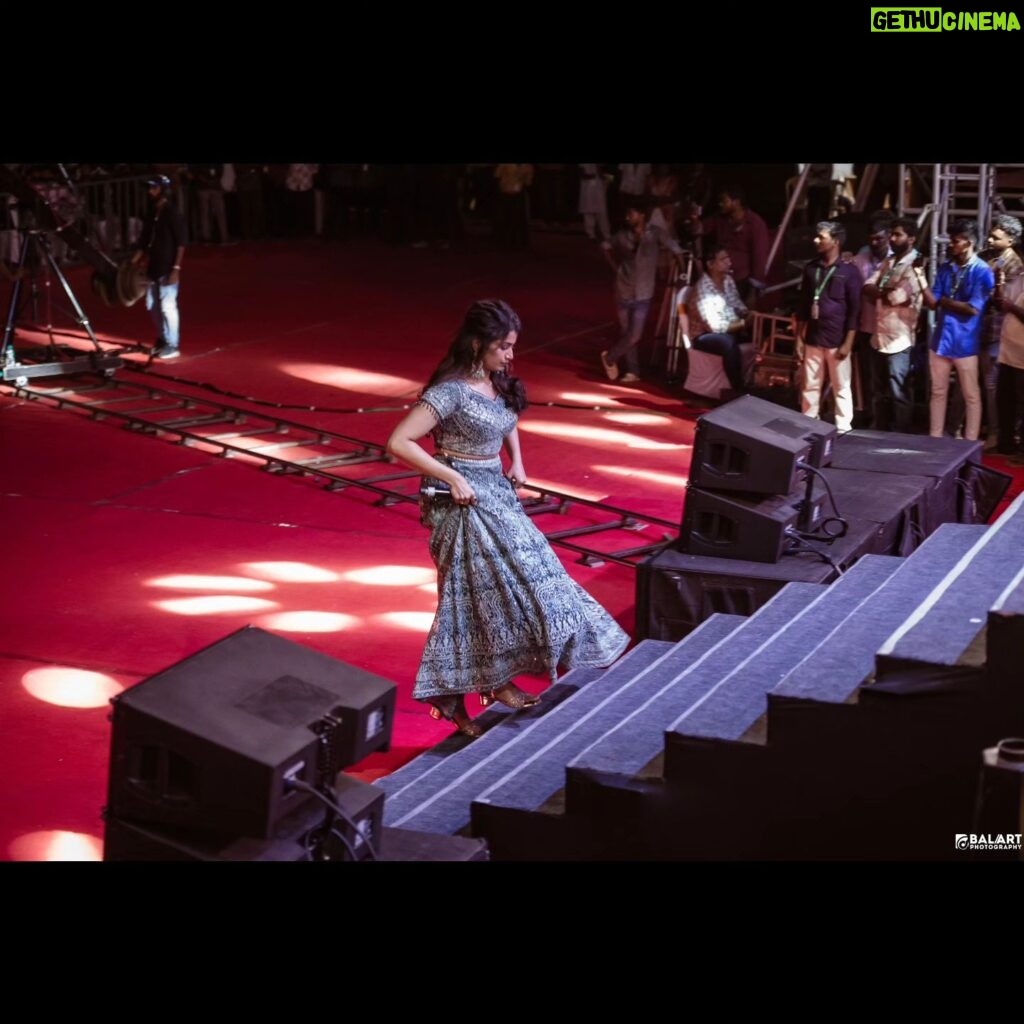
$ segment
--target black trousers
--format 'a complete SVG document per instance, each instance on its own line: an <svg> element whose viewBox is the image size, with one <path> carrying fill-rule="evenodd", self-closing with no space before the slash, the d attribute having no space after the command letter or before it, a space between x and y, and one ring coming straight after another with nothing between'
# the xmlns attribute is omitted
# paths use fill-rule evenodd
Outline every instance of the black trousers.
<svg viewBox="0 0 1024 1024"><path fill-rule="evenodd" d="M1022 446L1020 441L1022 424L1024 417L1024 369L999 364L997 382L998 452L1004 454L1012 454L1020 451Z"/></svg>

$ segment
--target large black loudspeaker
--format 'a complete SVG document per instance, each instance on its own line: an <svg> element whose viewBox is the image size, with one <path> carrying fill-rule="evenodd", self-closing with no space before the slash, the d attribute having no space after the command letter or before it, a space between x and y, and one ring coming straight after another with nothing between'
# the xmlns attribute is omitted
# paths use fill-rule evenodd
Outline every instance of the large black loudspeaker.
<svg viewBox="0 0 1024 1024"><path fill-rule="evenodd" d="M746 395L701 416L697 422L689 479L691 485L702 488L768 495L787 495L799 488L804 478L799 462L818 468L830 464L837 432L834 426L798 413L762 399Z"/></svg>
<svg viewBox="0 0 1024 1024"><path fill-rule="evenodd" d="M330 788L341 769L390 744L397 688L389 681L254 627L245 627L114 698L107 816L260 838L273 837L279 823L315 797L299 787Z"/></svg>
<svg viewBox="0 0 1024 1024"><path fill-rule="evenodd" d="M826 493L825 486L814 480L810 502L806 501L804 487L786 495L759 496L706 491L691 485L687 487L679 546L681 550L694 555L771 563L778 562L785 551L791 530L814 530L820 524Z"/></svg>

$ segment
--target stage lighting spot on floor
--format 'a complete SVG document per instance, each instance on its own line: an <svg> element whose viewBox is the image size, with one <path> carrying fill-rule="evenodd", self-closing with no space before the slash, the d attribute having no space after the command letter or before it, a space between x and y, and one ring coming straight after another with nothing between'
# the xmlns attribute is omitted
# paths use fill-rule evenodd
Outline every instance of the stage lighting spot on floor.
<svg viewBox="0 0 1024 1024"><path fill-rule="evenodd" d="M619 404L617 399L603 392L586 393L570 392L564 392L559 395L559 401L571 402L591 406L599 405L604 406L610 405L615 406Z"/></svg>
<svg viewBox="0 0 1024 1024"><path fill-rule="evenodd" d="M639 479L680 489L686 488L687 476L681 473L666 473L648 470L642 470L632 466L623 466L602 465L594 466L594 470L618 476Z"/></svg>
<svg viewBox="0 0 1024 1024"><path fill-rule="evenodd" d="M256 598L233 595L210 596L174 599L154 602L154 606L165 611L182 615L198 615L269 611L280 607L277 602Z"/></svg>
<svg viewBox="0 0 1024 1024"><path fill-rule="evenodd" d="M693 445L682 443L660 442L651 440L644 439L637 441L630 441L626 447L654 451L667 451L672 450L677 451L692 450Z"/></svg>
<svg viewBox="0 0 1024 1024"><path fill-rule="evenodd" d="M317 633L339 632L359 625L360 619L346 614L312 611L293 611L262 616L258 623L262 628L284 632Z"/></svg>
<svg viewBox="0 0 1024 1024"><path fill-rule="evenodd" d="M387 612L376 617L391 625L410 630L425 633L429 631L435 617L433 612Z"/></svg>
<svg viewBox="0 0 1024 1024"><path fill-rule="evenodd" d="M436 588L436 571L432 568L396 565L383 565L348 571L340 576L345 581L372 585L389 586L413 586L429 582Z"/></svg>
<svg viewBox="0 0 1024 1024"><path fill-rule="evenodd" d="M102 860L102 841L96 837L69 831L40 831L19 836L10 843L8 850L10 860L23 862L32 861L81 861L98 862Z"/></svg>
<svg viewBox="0 0 1024 1024"><path fill-rule="evenodd" d="M376 395L391 400L422 388L423 382L393 375L373 372L351 367L341 367L329 364L303 363L282 364L281 370L290 375L328 386L372 396Z"/></svg>
<svg viewBox="0 0 1024 1024"><path fill-rule="evenodd" d="M273 583L241 576L216 576L179 574L160 577L147 581L148 586L173 588L185 590L215 590L264 591L273 589Z"/></svg>
<svg viewBox="0 0 1024 1024"><path fill-rule="evenodd" d="M531 420L519 425L520 431L528 433L568 440L607 446L611 445L639 449L661 450L666 447L665 442L649 439L627 430L616 430L574 425L548 420ZM692 447L683 445L672 445L668 447Z"/></svg>
<svg viewBox="0 0 1024 1024"><path fill-rule="evenodd" d="M315 583L322 582L336 582L339 578L337 573L309 563L278 561L269 561L265 562L249 562L239 565L239 570L279 582Z"/></svg>
<svg viewBox="0 0 1024 1024"><path fill-rule="evenodd" d="M57 706L76 708L94 708L103 706L124 689L120 684L107 674L69 667L48 666L32 669L23 675L22 684L25 690L40 701Z"/></svg>
<svg viewBox="0 0 1024 1024"><path fill-rule="evenodd" d="M590 501L603 501L608 495L607 489L599 490L586 488L575 482L570 485L563 481L558 481L547 479L530 477L529 484L543 490L555 491L561 493L569 493L573 496ZM520 495L525 498L534 497L533 493L528 486L520 490Z"/></svg>
<svg viewBox="0 0 1024 1024"><path fill-rule="evenodd" d="M622 411L606 413L604 420L634 426L657 427L661 428L668 427L674 427L678 425L678 420L668 415L659 415L643 412Z"/></svg>

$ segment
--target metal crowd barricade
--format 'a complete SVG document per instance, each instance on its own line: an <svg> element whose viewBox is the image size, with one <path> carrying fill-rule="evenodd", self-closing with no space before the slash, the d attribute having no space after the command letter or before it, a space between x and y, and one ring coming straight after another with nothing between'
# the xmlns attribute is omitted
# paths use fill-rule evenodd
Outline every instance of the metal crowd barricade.
<svg viewBox="0 0 1024 1024"><path fill-rule="evenodd" d="M95 246L117 260L124 258L141 235L147 202L147 176L142 176L87 178L73 182L74 192L55 177L52 181L38 183L34 187L58 214L60 220L73 225ZM16 263L20 254L20 231L32 225L24 222L16 196L3 193L0 197L0 258ZM62 263L65 258L74 259L75 254L64 250L63 238L54 237L54 254Z"/></svg>
<svg viewBox="0 0 1024 1024"><path fill-rule="evenodd" d="M100 177L87 179L76 183L80 196L85 235L96 245L116 258L125 256L141 235L147 200L147 177L143 176L125 177Z"/></svg>

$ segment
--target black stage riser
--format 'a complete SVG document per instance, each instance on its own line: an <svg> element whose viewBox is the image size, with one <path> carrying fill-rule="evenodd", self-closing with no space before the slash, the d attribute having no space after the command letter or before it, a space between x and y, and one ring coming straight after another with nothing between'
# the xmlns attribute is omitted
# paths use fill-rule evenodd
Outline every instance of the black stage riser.
<svg viewBox="0 0 1024 1024"><path fill-rule="evenodd" d="M980 465L980 443L854 430L836 439L831 466L820 471L832 489L840 514L847 520L847 535L833 542L819 541L811 544L819 553L807 550L787 551L772 565L763 556L774 550L777 538L772 527L764 541L753 540L757 558L715 557L709 544L699 544L699 553L687 553L688 531L683 529L676 547L663 550L637 566L637 639L679 640L716 611L750 616L789 582L830 583L866 553L907 556L944 522L980 522L977 516L1001 498L1007 477ZM833 514L827 502L823 516Z"/></svg>

